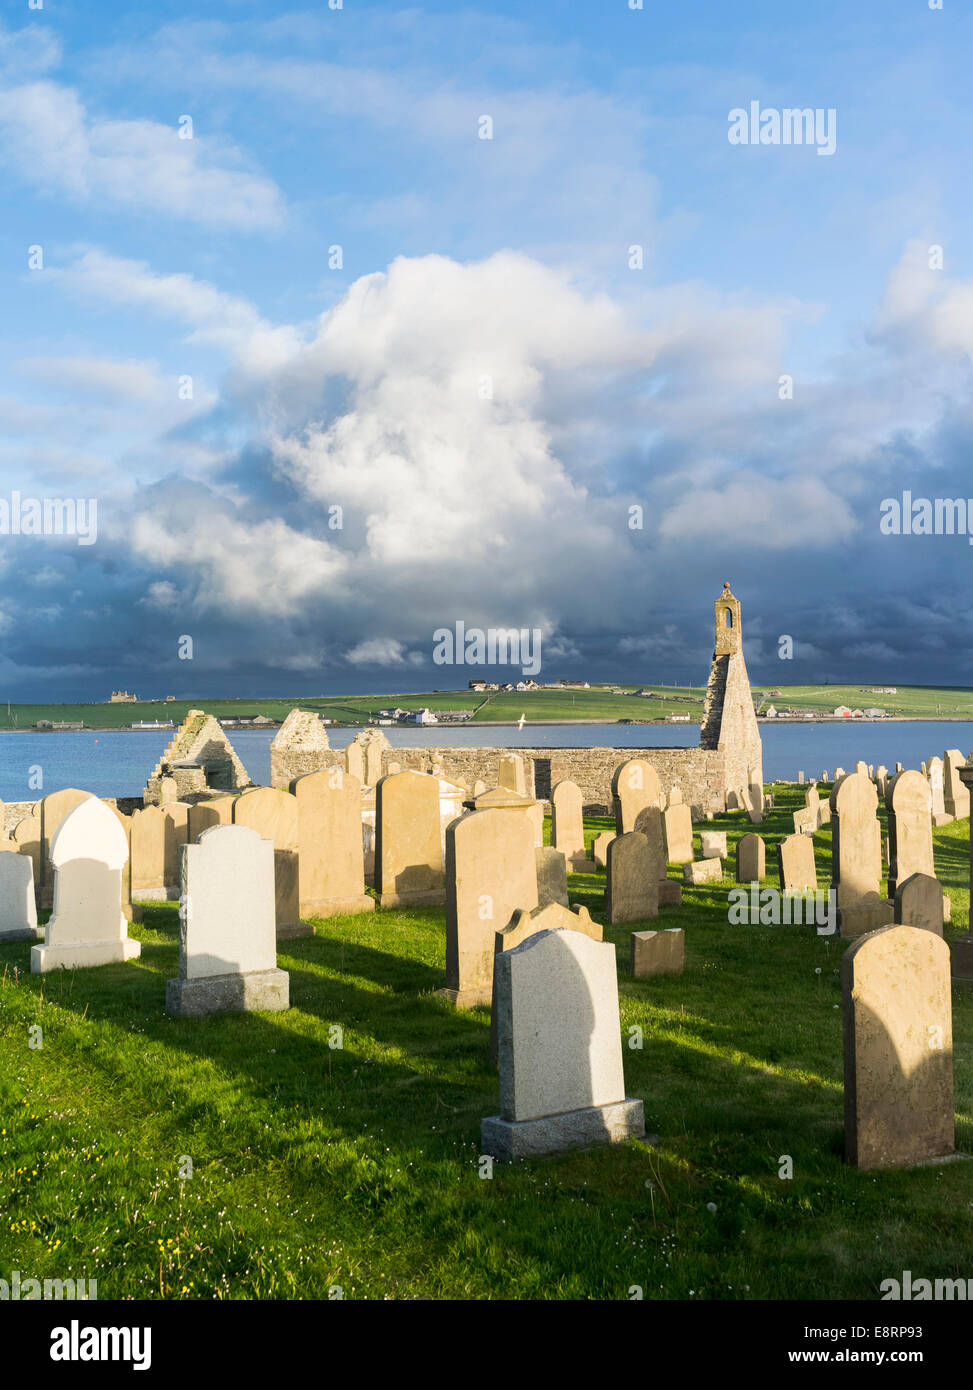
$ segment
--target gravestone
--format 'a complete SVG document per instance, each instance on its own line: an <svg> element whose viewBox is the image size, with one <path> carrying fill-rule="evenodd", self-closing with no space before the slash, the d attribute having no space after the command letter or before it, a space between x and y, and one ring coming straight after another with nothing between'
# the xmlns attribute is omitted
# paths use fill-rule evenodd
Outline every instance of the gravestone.
<svg viewBox="0 0 973 1390"><path fill-rule="evenodd" d="M33 881L33 866L29 856L14 852L0 853L0 942L19 941L37 942L38 938L36 906Z"/></svg>
<svg viewBox="0 0 973 1390"><path fill-rule="evenodd" d="M657 807L652 806L643 808L636 819L635 830L644 835L648 843L653 875L661 884L667 877L667 865L663 818L663 811Z"/></svg>
<svg viewBox="0 0 973 1390"><path fill-rule="evenodd" d="M945 906L942 886L936 878L919 872L897 886L894 903L894 921L898 924L904 924L920 929L932 931L941 938L944 934Z"/></svg>
<svg viewBox="0 0 973 1390"><path fill-rule="evenodd" d="M129 854L128 836L114 812L96 797L88 796L65 815L55 833L49 854L54 871L53 914L46 926L44 943L31 948L31 973L45 973L58 968L82 968L138 958L141 950L140 943L127 937L127 922L121 907L123 889L122 878Z"/></svg>
<svg viewBox="0 0 973 1390"><path fill-rule="evenodd" d="M496 1001L496 955L519 946L529 938L546 930L576 930L598 942L603 940L603 930L600 924L594 921L586 907L567 907L559 903L551 903L527 910L521 909L514 913L508 925L495 934L493 985L491 1005L490 1052L491 1062L496 1065L498 1058L497 1008Z"/></svg>
<svg viewBox="0 0 973 1390"><path fill-rule="evenodd" d="M959 774L959 769L965 764L965 758L959 749L951 749L944 752L944 801L945 811L955 819L969 818L970 812L970 791L964 784Z"/></svg>
<svg viewBox="0 0 973 1390"><path fill-rule="evenodd" d="M727 843L726 832L706 831L701 831L700 835L701 847L701 854L703 858L726 857L727 853Z"/></svg>
<svg viewBox="0 0 973 1390"><path fill-rule="evenodd" d="M947 814L955 820L965 820L970 812L970 792L959 775L959 769L967 762L958 748L947 748L942 758L942 775L944 782L942 789L942 796Z"/></svg>
<svg viewBox="0 0 973 1390"><path fill-rule="evenodd" d="M685 959L685 933L683 929L671 928L652 931L631 932L630 937L630 971L635 978L642 978L669 975L678 975L683 972Z"/></svg>
<svg viewBox="0 0 973 1390"><path fill-rule="evenodd" d="M667 877L659 881L659 907L670 905L679 906L682 901L682 884L676 880Z"/></svg>
<svg viewBox="0 0 973 1390"><path fill-rule="evenodd" d="M440 831L439 783L435 777L411 770L380 778L376 788L375 881L380 907L444 905L446 898Z"/></svg>
<svg viewBox="0 0 973 1390"><path fill-rule="evenodd" d="M736 882L748 883L762 880L765 876L765 844L760 835L753 833L742 836L736 847Z"/></svg>
<svg viewBox="0 0 973 1390"><path fill-rule="evenodd" d="M166 982L166 1011L178 1017L197 1017L221 1012L280 1011L289 1007L289 976L277 967L276 957L274 845L247 825L237 823L215 826L203 832L198 842L183 849L179 976Z"/></svg>
<svg viewBox="0 0 973 1390"><path fill-rule="evenodd" d="M345 747L345 769L348 774L363 784L365 779L365 764L364 749L360 743L353 741Z"/></svg>
<svg viewBox="0 0 973 1390"><path fill-rule="evenodd" d="M542 907L555 903L567 907L569 903L568 895L566 862L564 854L554 847L534 847L537 881L538 904Z"/></svg>
<svg viewBox="0 0 973 1390"><path fill-rule="evenodd" d="M227 795L195 803L190 806L188 814L187 843L195 843L205 830L220 825L232 823L235 797Z"/></svg>
<svg viewBox="0 0 973 1390"><path fill-rule="evenodd" d="M581 790L574 782L566 780L557 783L551 791L551 844L564 853L570 872L593 872L595 867L594 862L588 859L585 850L583 819L583 800Z"/></svg>
<svg viewBox="0 0 973 1390"><path fill-rule="evenodd" d="M11 838L15 852L29 858L32 866L32 880L35 897L35 912L40 890L38 885L41 872L41 849L42 839L41 818L39 812L39 803L37 803L30 815L21 819L14 828Z"/></svg>
<svg viewBox="0 0 973 1390"><path fill-rule="evenodd" d="M678 786L674 786L670 791L666 802L666 806L681 804L684 799L682 791Z"/></svg>
<svg viewBox="0 0 973 1390"><path fill-rule="evenodd" d="M474 798L474 809L505 809L511 811L523 811L531 826L533 842L536 848L543 844L543 808L541 803L530 797L521 794L509 788L498 787L490 789Z"/></svg>
<svg viewBox="0 0 973 1390"><path fill-rule="evenodd" d="M747 813L750 823L755 824L762 823L766 804L762 783L756 782L751 782L748 788L743 789L743 806Z"/></svg>
<svg viewBox="0 0 973 1390"><path fill-rule="evenodd" d="M784 838L778 846L778 874L780 891L786 893L816 890L817 882L813 842L806 836L798 834Z"/></svg>
<svg viewBox="0 0 973 1390"><path fill-rule="evenodd" d="M663 830L667 863L684 863L692 859L694 854L692 821L690 807L683 803L666 809L663 814Z"/></svg>
<svg viewBox="0 0 973 1390"><path fill-rule="evenodd" d="M888 889L890 897L894 897L897 885L918 872L935 877L933 851L930 786L921 773L911 770L896 775L889 784L886 800L888 815L890 854Z"/></svg>
<svg viewBox="0 0 973 1390"><path fill-rule="evenodd" d="M38 908L49 909L53 906L54 878L50 857L54 836L67 814L88 797L90 793L74 788L66 788L43 797L38 803L34 811L39 812L41 823L41 834L39 854L39 872L35 871L35 892Z"/></svg>
<svg viewBox="0 0 973 1390"><path fill-rule="evenodd" d="M661 809L664 800L658 775L652 765L640 759L628 759L615 770L612 779L612 795L617 835L634 831L637 815L646 806L656 806Z"/></svg>
<svg viewBox="0 0 973 1390"><path fill-rule="evenodd" d="M606 831L596 836L592 846L593 857L597 867L607 868L607 854L608 846L613 838L615 838L614 832Z"/></svg>
<svg viewBox="0 0 973 1390"><path fill-rule="evenodd" d="M496 933L507 926L515 912L538 906L537 867L530 825L526 818L497 807L473 812L454 821L446 830L446 987L439 992L460 1009L490 1002L493 983L493 963Z"/></svg>
<svg viewBox="0 0 973 1390"><path fill-rule="evenodd" d="M176 900L179 896L181 846L187 842L189 805L178 802L169 802L133 811L131 818L131 864L132 892L135 897L150 901Z"/></svg>
<svg viewBox="0 0 973 1390"><path fill-rule="evenodd" d="M893 905L879 895L882 875L880 826L876 813L878 792L866 775L855 773L844 777L833 788L830 800L832 819L832 887L835 892L840 930L844 937L859 935L889 924Z"/></svg>
<svg viewBox="0 0 973 1390"><path fill-rule="evenodd" d="M798 772L798 784L803 785L805 781L805 772L802 770Z"/></svg>
<svg viewBox="0 0 973 1390"><path fill-rule="evenodd" d="M482 1152L507 1160L535 1156L598 1143L613 1143L644 1136L643 1102L625 1096L614 944L594 941L577 930L543 931L496 957L496 999L500 1070L500 1113L481 1122Z"/></svg>
<svg viewBox="0 0 973 1390"><path fill-rule="evenodd" d="M867 778L871 779L871 774L868 766L866 762L862 760L857 760L855 766L855 772Z"/></svg>
<svg viewBox="0 0 973 1390"><path fill-rule="evenodd" d="M904 771L902 762L896 762L895 767L895 772L898 773Z"/></svg>
<svg viewBox="0 0 973 1390"><path fill-rule="evenodd" d="M335 766L296 778L289 785L298 809L298 860L299 916L325 918L374 910L375 900L365 893L360 781L339 767Z"/></svg>
<svg viewBox="0 0 973 1390"><path fill-rule="evenodd" d="M686 884L698 885L710 882L719 882L723 874L721 858L709 858L686 863L683 867L683 877Z"/></svg>
<svg viewBox="0 0 973 1390"><path fill-rule="evenodd" d="M869 933L851 945L843 957L845 1161L861 1169L903 1167L946 1156L954 1152L953 1066L949 950L944 941L932 932L898 924Z"/></svg>
<svg viewBox="0 0 973 1390"><path fill-rule="evenodd" d="M938 757L932 757L927 764L927 776L931 797L931 811L932 825L937 827L950 823L954 817L947 812L945 804L944 777L944 767L943 760Z"/></svg>
<svg viewBox="0 0 973 1390"><path fill-rule="evenodd" d="M646 836L636 830L614 837L608 847L605 898L605 910L607 921L612 924L651 919L658 915L658 874Z"/></svg>
<svg viewBox="0 0 973 1390"><path fill-rule="evenodd" d="M521 796L527 796L527 780L524 759L517 753L507 752L500 755L498 766L498 786L515 792Z"/></svg>
<svg viewBox="0 0 973 1390"><path fill-rule="evenodd" d="M301 920L299 908L299 871L298 848L299 839L298 804L295 797L282 789L263 787L244 792L237 798L233 809L233 823L254 830L261 839L272 841L274 848L276 933L279 940L313 936L313 926Z"/></svg>

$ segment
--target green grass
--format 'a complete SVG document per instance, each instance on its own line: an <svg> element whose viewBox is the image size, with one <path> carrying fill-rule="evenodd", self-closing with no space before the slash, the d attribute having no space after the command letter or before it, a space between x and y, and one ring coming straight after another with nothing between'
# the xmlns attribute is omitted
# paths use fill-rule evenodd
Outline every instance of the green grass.
<svg viewBox="0 0 973 1390"><path fill-rule="evenodd" d="M727 880L685 892L682 907L663 909L658 923L687 929L687 971L678 979L634 981L628 974L628 928L605 929L617 948L627 1093L644 1099L648 1127L659 1141L494 1167L492 1179L479 1177L479 1121L498 1109L498 1080L488 1061L488 1013L457 1013L433 994L444 980L444 914L438 909L367 914L322 923L317 937L282 943L280 965L290 972L292 1007L288 1013L174 1021L163 1012L165 981L177 968L175 908L146 907L138 963L42 977L26 975L27 947L0 945L0 1277L95 1277L104 1297L315 1298L340 1285L346 1298L627 1298L634 1284L650 1299L873 1298L886 1276L967 1277L973 1232L973 1163L866 1175L843 1166L840 959L844 947L805 928L727 925ZM973 1151L973 996L956 993L954 1019L958 1147ZM968 912L968 822L936 830L937 865L959 924ZM802 796L778 787L778 805L763 823L769 866ZM604 875L574 876L571 896L602 917ZM751 828L737 812L704 824L729 830L730 845ZM827 883L830 834L815 836L822 886ZM45 1030L42 1050L29 1050L27 1029L36 1022ZM793 1158L794 1179L777 1176L782 1155ZM344 1030L341 1049L328 1047L333 1025ZM641 1050L626 1045L634 1027L644 1031ZM183 1156L192 1158L194 1176L179 1180ZM593 818L589 837L611 825Z"/></svg>
<svg viewBox="0 0 973 1390"><path fill-rule="evenodd" d="M281 722L294 706L317 711L337 724L358 724L377 717L381 708L468 710L474 723L517 722L522 714L532 723L551 721L664 721L669 714L689 714L691 722L700 722L705 691L700 688L649 685L595 686L588 690L544 690L508 693L501 692L435 691L418 693L309 698L301 696L257 699L200 698L195 700L143 701L133 704L10 705L0 707L0 729L33 728L38 720L83 721L88 728L119 729L141 720L172 719L177 726L191 708L202 708L217 717L260 714ZM915 718L973 718L973 690L960 688L898 687L896 696L873 695L863 686L766 686L754 689L755 701L764 711L769 705L829 715L839 704L854 708L879 707L891 714ZM639 697L633 692L642 688L654 691L655 698Z"/></svg>

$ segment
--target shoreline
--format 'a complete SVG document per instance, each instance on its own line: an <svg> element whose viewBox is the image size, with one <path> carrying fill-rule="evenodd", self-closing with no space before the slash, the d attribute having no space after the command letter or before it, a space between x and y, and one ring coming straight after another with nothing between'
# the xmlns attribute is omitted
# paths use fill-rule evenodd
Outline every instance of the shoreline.
<svg viewBox="0 0 973 1390"><path fill-rule="evenodd" d="M849 719L826 715L818 715L768 719L757 715L757 723L762 726L799 727L815 724L825 724L835 726L881 725L903 723L973 723L973 713L966 715L896 715L874 718ZM398 729L407 730L442 731L460 729L521 728L519 719L511 720L480 720L427 725L349 723L326 725L327 732ZM580 719L551 719L524 721L523 727L584 727L599 726L623 728L701 728L701 722L693 719L685 721L656 720ZM135 729L125 726L92 726L81 729L38 729L34 727L0 729L0 733L37 735L107 733L132 734L175 734L179 727L156 729ZM224 729L226 735L255 732L277 732L282 724Z"/></svg>

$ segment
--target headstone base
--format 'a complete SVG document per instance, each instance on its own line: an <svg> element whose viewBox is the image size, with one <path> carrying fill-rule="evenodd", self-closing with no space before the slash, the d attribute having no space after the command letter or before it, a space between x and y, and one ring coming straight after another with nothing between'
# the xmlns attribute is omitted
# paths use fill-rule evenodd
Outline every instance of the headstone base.
<svg viewBox="0 0 973 1390"><path fill-rule="evenodd" d="M29 928L19 928L6 931L0 930L0 943L17 942L37 942L43 940L42 932L36 929Z"/></svg>
<svg viewBox="0 0 973 1390"><path fill-rule="evenodd" d="M943 813L933 813L932 818L932 826L939 827L952 823L954 816L945 812Z"/></svg>
<svg viewBox="0 0 973 1390"><path fill-rule="evenodd" d="M180 897L180 890L178 886L135 889L132 895L133 903L148 903L178 901Z"/></svg>
<svg viewBox="0 0 973 1390"><path fill-rule="evenodd" d="M289 974L279 969L243 973L234 973L189 979L171 978L166 982L166 1012L179 1017L200 1017L216 1013L264 1011L283 1011L289 1007Z"/></svg>
<svg viewBox="0 0 973 1390"><path fill-rule="evenodd" d="M853 909L839 909L838 916L840 935L845 938L856 937L892 924L894 920L894 904L890 901L884 901L875 906Z"/></svg>
<svg viewBox="0 0 973 1390"><path fill-rule="evenodd" d="M127 939L75 945L34 945L31 950L31 973L46 973L61 968L72 969L93 967L108 964L119 963L138 958L141 952L141 942Z"/></svg>
<svg viewBox="0 0 973 1390"><path fill-rule="evenodd" d="M480 1006L485 1006L489 1007L492 1003L492 985L477 988L456 990L448 986L436 991L437 995L447 1000L458 1009L467 1009Z"/></svg>
<svg viewBox="0 0 973 1390"><path fill-rule="evenodd" d="M445 906L446 898L445 887L437 889L401 893L393 892L383 892L379 894L378 902L379 908L411 907L424 906Z"/></svg>
<svg viewBox="0 0 973 1390"><path fill-rule="evenodd" d="M302 921L278 925L276 929L276 940L287 940L314 936L313 924Z"/></svg>
<svg viewBox="0 0 973 1390"><path fill-rule="evenodd" d="M300 903L300 911L303 917L329 918L372 911L375 909L375 899L367 895L360 895L347 898L315 900Z"/></svg>
<svg viewBox="0 0 973 1390"><path fill-rule="evenodd" d="M508 1121L499 1116L485 1118L481 1123L481 1145L483 1152L501 1160L508 1161L556 1153L569 1149L624 1142L645 1137L643 1101L627 1098L621 1101L528 1120Z"/></svg>

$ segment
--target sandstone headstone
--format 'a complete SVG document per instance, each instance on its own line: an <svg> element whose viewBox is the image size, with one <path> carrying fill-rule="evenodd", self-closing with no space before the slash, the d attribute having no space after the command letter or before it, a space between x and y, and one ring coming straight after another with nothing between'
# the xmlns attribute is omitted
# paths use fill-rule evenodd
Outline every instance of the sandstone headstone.
<svg viewBox="0 0 973 1390"><path fill-rule="evenodd" d="M39 909L49 909L53 906L54 876L50 858L51 846L56 833L67 814L88 797L90 793L74 788L66 788L43 797L38 803L34 811L39 811L41 822L41 839L39 855L39 873L35 873L35 892Z"/></svg>
<svg viewBox="0 0 973 1390"><path fill-rule="evenodd" d="M531 831L527 819L499 807L475 811L454 821L447 829L446 848L446 989L440 992L460 1009L491 1001L496 933L508 925L515 911L530 910L538 905L537 869Z"/></svg>
<svg viewBox="0 0 973 1390"><path fill-rule="evenodd" d="M674 805L682 803L684 799L682 791L679 787L674 787L670 790L666 804L668 806Z"/></svg>
<svg viewBox="0 0 973 1390"><path fill-rule="evenodd" d="M681 974L684 968L685 956L685 934L682 928L670 928L653 931L640 931L630 933L630 967L632 975L638 978Z"/></svg>
<svg viewBox="0 0 973 1390"><path fill-rule="evenodd" d="M593 856L596 866L603 868L607 867L607 854L608 846L613 838L615 838L614 833L610 831L605 831L596 836L592 846Z"/></svg>
<svg viewBox="0 0 973 1390"><path fill-rule="evenodd" d="M658 776L651 764L639 759L629 759L618 767L613 774L612 785L613 806L616 824L616 834L622 834L634 830L639 811L648 806L662 807L664 798Z"/></svg>
<svg viewBox="0 0 973 1390"><path fill-rule="evenodd" d="M498 766L498 786L504 787L517 793L522 796L528 796L526 773L524 759L516 753L507 752L500 755Z"/></svg>
<svg viewBox="0 0 973 1390"><path fill-rule="evenodd" d="M698 885L710 882L717 882L721 880L723 875L722 862L718 857L694 861L684 864L683 869L684 883Z"/></svg>
<svg viewBox="0 0 973 1390"><path fill-rule="evenodd" d="M890 897L894 897L897 885L918 872L935 877L933 851L930 786L920 773L913 770L899 774L890 782L886 799L890 847L888 887Z"/></svg>
<svg viewBox="0 0 973 1390"><path fill-rule="evenodd" d="M894 902L894 919L897 924L904 924L920 929L931 931L942 938L944 931L945 911L942 887L937 878L917 872L897 887Z"/></svg>
<svg viewBox="0 0 973 1390"><path fill-rule="evenodd" d="M551 844L564 854L571 872L592 872L595 866L585 853L582 793L576 783L569 781L560 781L551 790Z"/></svg>
<svg viewBox="0 0 973 1390"><path fill-rule="evenodd" d="M361 744L354 740L345 747L345 769L349 775L357 779L360 783L364 783L365 777L365 763L364 750Z"/></svg>
<svg viewBox="0 0 973 1390"><path fill-rule="evenodd" d="M129 858L128 836L114 812L95 797L87 796L63 817L51 843L50 857L54 872L54 909L45 929L45 942L31 948L31 972L44 973L59 968L82 968L133 959L140 955L140 943L127 937L127 922L121 907L123 889L122 875Z"/></svg>
<svg viewBox="0 0 973 1390"><path fill-rule="evenodd" d="M659 881L659 906L673 905L678 906L682 901L682 884L675 880L667 877Z"/></svg>
<svg viewBox="0 0 973 1390"><path fill-rule="evenodd" d="M211 827L202 833L198 842L184 847L179 976L166 982L166 1008L168 1013L187 1018L223 1012L285 1010L289 1004L289 976L277 968L276 957L274 845L247 825L236 823Z"/></svg>
<svg viewBox="0 0 973 1390"><path fill-rule="evenodd" d="M33 881L33 866L29 856L13 852L0 854L0 942L19 941L34 942L38 940L36 907Z"/></svg>
<svg viewBox="0 0 973 1390"><path fill-rule="evenodd" d="M778 846L778 872L780 891L786 893L816 890L817 882L813 841L804 835L797 834L785 838Z"/></svg>
<svg viewBox="0 0 973 1390"><path fill-rule="evenodd" d="M360 781L335 765L330 768L295 778L290 785L298 810L298 860L299 918L326 918L375 910L374 899L365 893Z"/></svg>
<svg viewBox="0 0 973 1390"><path fill-rule="evenodd" d="M651 919L658 915L658 873L646 838L641 832L632 831L615 837L608 846L605 898L605 911L608 922L614 924Z"/></svg>
<svg viewBox="0 0 973 1390"><path fill-rule="evenodd" d="M893 905L880 896L881 864L881 829L876 813L878 792L866 775L855 773L844 777L834 785L830 800L832 819L832 887L835 891L840 930L843 936L854 936L889 924Z"/></svg>
<svg viewBox="0 0 973 1390"><path fill-rule="evenodd" d="M692 859L694 855L692 822L690 808L684 804L666 808L663 814L663 830L667 863L684 863Z"/></svg>
<svg viewBox="0 0 973 1390"><path fill-rule="evenodd" d="M537 933L518 947L496 955L498 1031L500 1068L500 1114L481 1122L482 1151L500 1159L517 1159L595 1143L619 1142L644 1135L643 1102L625 1097L614 945L594 941L578 931L556 930Z"/></svg>
<svg viewBox="0 0 973 1390"><path fill-rule="evenodd" d="M131 818L131 859L132 891L135 897L150 901L163 901L179 899L181 846L187 842L189 805L178 802L170 802L163 805L151 805L133 812Z"/></svg>
<svg viewBox="0 0 973 1390"><path fill-rule="evenodd" d="M233 823L233 808L236 798L232 796L223 796L191 804L188 812L187 843L195 843L205 830L219 825Z"/></svg>
<svg viewBox="0 0 973 1390"><path fill-rule="evenodd" d="M727 853L727 843L726 832L706 831L701 831L700 837L701 843L701 854L703 858L726 857Z"/></svg>
<svg viewBox="0 0 973 1390"><path fill-rule="evenodd" d="M41 817L39 811L39 803L37 803L30 815L21 819L15 827L11 837L15 852L29 858L32 866L32 880L35 897L35 911L39 893L38 885L41 872L41 852L42 838Z"/></svg>
<svg viewBox="0 0 973 1390"><path fill-rule="evenodd" d="M959 775L959 769L966 761L959 749L951 749L944 752L944 801L945 811L955 819L967 818L970 814L970 794Z"/></svg>
<svg viewBox="0 0 973 1390"><path fill-rule="evenodd" d="M753 833L742 836L736 847L736 874L737 882L746 883L762 880L765 876L765 844L760 835Z"/></svg>
<svg viewBox="0 0 973 1390"><path fill-rule="evenodd" d="M435 777L410 770L381 778L376 786L376 822L375 881L381 907L443 905L446 901L439 819L439 783Z"/></svg>
<svg viewBox="0 0 973 1390"><path fill-rule="evenodd" d="M261 839L270 840L274 847L276 932L278 940L289 939L313 935L313 927L301 919L299 908L299 862L298 855L299 835L298 804L296 798L287 791L273 788L260 788L240 794L233 809L233 823L254 830Z"/></svg>
<svg viewBox="0 0 973 1390"><path fill-rule="evenodd" d="M946 1156L954 1151L953 1067L949 951L944 941L932 932L901 925L875 930L857 941L846 951L843 961L846 1162L863 1169L903 1167Z"/></svg>
<svg viewBox="0 0 973 1390"><path fill-rule="evenodd" d="M555 848L541 846L534 849L537 877L538 904L542 907L555 903L567 907L569 903L567 884L567 868L564 854Z"/></svg>
<svg viewBox="0 0 973 1390"><path fill-rule="evenodd" d="M665 838L663 820L663 811L657 807L651 806L643 808L636 818L635 830L644 835L648 843L653 875L660 881L667 877L667 864Z"/></svg>

